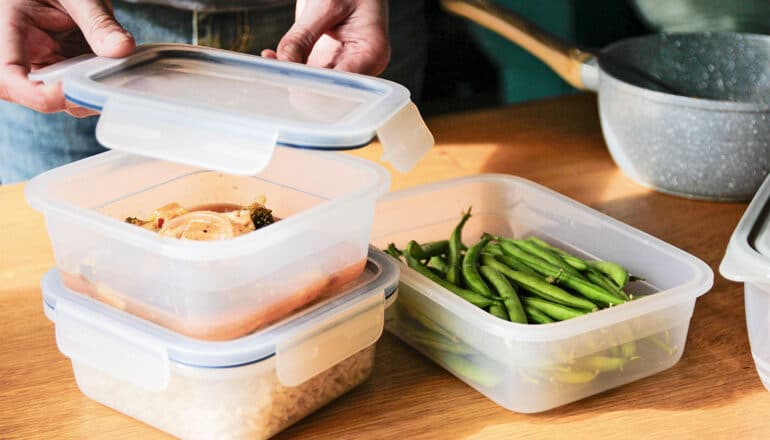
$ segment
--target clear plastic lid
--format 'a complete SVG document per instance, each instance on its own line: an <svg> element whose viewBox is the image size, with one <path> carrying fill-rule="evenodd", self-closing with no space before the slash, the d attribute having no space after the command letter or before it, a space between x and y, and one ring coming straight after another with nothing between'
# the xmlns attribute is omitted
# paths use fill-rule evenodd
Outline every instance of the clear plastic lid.
<svg viewBox="0 0 770 440"><path fill-rule="evenodd" d="M770 177L768 177L755 195L732 235L727 248L726 253L720 265L720 272L725 278L735 281L761 283L765 284L770 283Z"/></svg>
<svg viewBox="0 0 770 440"><path fill-rule="evenodd" d="M141 45L130 57L116 59L85 56L63 62L35 72L29 78L49 83L62 81L66 98L73 103L101 112L96 132L97 141L109 148L235 174L255 175L266 166L276 145L310 149L341 150L363 147L377 135L384 148L383 158L401 171L409 170L433 144L433 138L404 86L383 79L312 67L221 50L178 44Z"/></svg>
<svg viewBox="0 0 770 440"><path fill-rule="evenodd" d="M64 288L55 269L45 275L41 283L45 314L55 323L57 345L66 356L150 390L161 390L167 385L170 363L202 368L231 368L259 362L275 357L277 374L284 385L291 386L299 384L376 342L383 330L385 302L397 291L399 270L395 259L371 247L365 272L359 278L330 299L309 307L267 328L235 340L215 342L192 339Z"/></svg>

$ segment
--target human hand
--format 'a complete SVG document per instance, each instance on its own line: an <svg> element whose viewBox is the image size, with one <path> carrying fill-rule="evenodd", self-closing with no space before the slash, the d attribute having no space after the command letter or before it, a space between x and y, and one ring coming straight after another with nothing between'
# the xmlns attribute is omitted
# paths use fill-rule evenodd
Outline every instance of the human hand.
<svg viewBox="0 0 770 440"><path fill-rule="evenodd" d="M60 85L46 85L28 80L27 76L30 72L71 57L89 52L89 47L99 56L118 57L130 54L135 48L134 38L115 21L110 0L0 0L0 99L16 103L46 113L66 111L74 116L81 117L92 115L91 111L66 102Z"/></svg>
<svg viewBox="0 0 770 440"><path fill-rule="evenodd" d="M268 49L262 51L262 56L287 61L306 63L310 65L372 75L378 75L384 71L390 59L387 19L388 13L387 0L297 0L295 22L279 43L276 51Z"/></svg>

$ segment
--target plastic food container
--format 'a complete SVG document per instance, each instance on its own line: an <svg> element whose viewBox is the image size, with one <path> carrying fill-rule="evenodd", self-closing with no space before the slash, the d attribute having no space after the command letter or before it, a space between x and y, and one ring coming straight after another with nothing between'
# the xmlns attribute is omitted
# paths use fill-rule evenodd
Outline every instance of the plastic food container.
<svg viewBox="0 0 770 440"><path fill-rule="evenodd" d="M385 171L366 161L335 154L278 149L268 167L256 177L239 176L115 152L109 152L53 170L35 179L25 188L29 203L44 214L62 281L70 288L191 337L214 340L234 339L276 320L359 276L365 265L375 200L388 189L389 177ZM187 207L223 201L241 204L249 204L259 195L267 195L267 204L281 220L263 229L226 240L201 242L168 238L124 222L124 217L148 215L152 210L174 200ZM327 173L333 173L337 179L329 179Z"/></svg>
<svg viewBox="0 0 770 440"><path fill-rule="evenodd" d="M375 201L389 188L388 171L374 163L327 151L361 147L378 135L387 157L397 168L409 169L434 142L404 87L389 81L223 51L184 45L149 45L125 59L85 58L70 60L35 73L33 78L49 82L61 81L68 100L101 112L95 136L103 145L116 150L49 171L33 179L26 188L27 202L44 214L62 281L70 288L191 337L212 340L234 339L275 321L359 276L365 264ZM260 230L223 241L196 242L163 237L122 221L127 217L146 217L159 207L175 201L186 207L225 203L248 205L262 195L280 221Z"/></svg>
<svg viewBox="0 0 770 440"><path fill-rule="evenodd" d="M764 386L770 391L770 230L770 221L767 208L770 204L770 178L765 181L756 194L733 233L720 267L720 273L727 279L744 283L744 295L746 319L751 350L757 371Z"/></svg>
<svg viewBox="0 0 770 440"><path fill-rule="evenodd" d="M483 232L520 237L533 235L585 258L614 260L648 281L629 284L628 292L637 295L652 294L625 304L570 320L544 325L526 325L499 320L406 267L401 267L399 299L386 313L386 329L498 404L514 412L529 413L545 411L662 371L676 364L682 355L696 298L709 290L713 282L713 273L705 263L685 252L543 187L522 179L504 175L478 175L388 194L377 205L372 241L380 248L393 241L402 248L411 238L422 242L448 238L462 212L472 205L474 214L464 228L466 244L476 240ZM605 360L614 356L628 360L608 370Z"/></svg>
<svg viewBox="0 0 770 440"><path fill-rule="evenodd" d="M373 249L365 272L334 299L321 303L259 332L232 341L210 342L193 340L70 291L64 287L55 271L49 272L42 280L45 313L54 323L58 348L71 360L75 378L80 389L89 398L180 438L193 439L232 438L265 439L282 430L366 380L372 370L376 342L382 333L384 308L396 298L398 269L392 260Z"/></svg>

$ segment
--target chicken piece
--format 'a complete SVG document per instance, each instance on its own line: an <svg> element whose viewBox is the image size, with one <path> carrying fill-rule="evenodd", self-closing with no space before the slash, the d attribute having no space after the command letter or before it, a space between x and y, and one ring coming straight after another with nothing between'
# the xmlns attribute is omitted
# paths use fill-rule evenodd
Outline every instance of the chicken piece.
<svg viewBox="0 0 770 440"><path fill-rule="evenodd" d="M148 219L142 219L134 217L127 217L126 222L142 227L149 230L157 232L161 230L165 223L170 220L186 214L188 212L185 208L181 207L178 203L174 202L157 209L153 213Z"/></svg>
<svg viewBox="0 0 770 440"><path fill-rule="evenodd" d="M195 211L176 217L165 223L159 232L161 236L200 241L221 240L231 238L235 235L233 224L226 215L210 211Z"/></svg>
<svg viewBox="0 0 770 440"><path fill-rule="evenodd" d="M208 205L195 208L191 211L184 208L177 203L170 203L154 211L151 217L147 219L128 217L125 222L133 224L158 233L162 236L184 239L205 241L227 239L247 233L272 223L275 221L271 211L264 206L264 198L260 198L258 201L248 206L241 207L236 205Z"/></svg>

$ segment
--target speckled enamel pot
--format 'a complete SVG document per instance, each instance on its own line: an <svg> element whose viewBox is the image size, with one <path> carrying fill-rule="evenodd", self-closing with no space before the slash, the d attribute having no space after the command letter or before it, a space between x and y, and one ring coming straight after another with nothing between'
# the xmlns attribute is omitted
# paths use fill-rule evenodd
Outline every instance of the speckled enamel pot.
<svg viewBox="0 0 770 440"><path fill-rule="evenodd" d="M586 51L549 33L510 10L490 0L440 0L443 8L495 32L536 56L575 88L597 91L603 133L613 159L626 174L641 184L662 192L693 198L726 201L750 200L770 171L770 126L767 119L770 108L770 36L735 33L693 33L659 34L623 40L599 51Z"/></svg>
<svg viewBox="0 0 770 440"><path fill-rule="evenodd" d="M732 33L697 33L693 34L659 34L622 41L605 49L595 58L582 66L583 85L598 92L602 130L613 159L629 177L641 184L662 192L693 198L726 201L749 201L770 171L770 68L770 37ZM677 94L666 93L639 86L628 80L627 69L618 69L617 61L644 71L676 90Z"/></svg>

